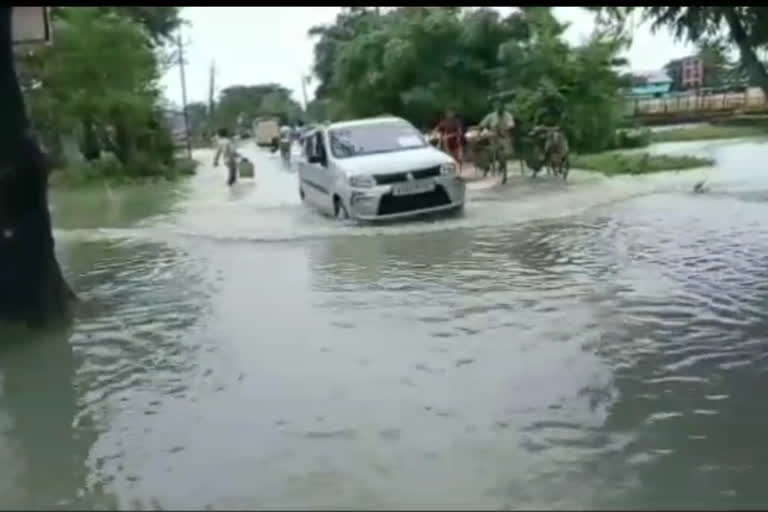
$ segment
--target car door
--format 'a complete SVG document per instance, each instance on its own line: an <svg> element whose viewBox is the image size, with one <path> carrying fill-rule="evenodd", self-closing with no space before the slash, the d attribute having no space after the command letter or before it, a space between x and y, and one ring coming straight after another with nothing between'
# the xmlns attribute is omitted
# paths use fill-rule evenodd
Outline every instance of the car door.
<svg viewBox="0 0 768 512"><path fill-rule="evenodd" d="M313 134L311 133L304 136L301 140L301 156L297 164L298 169L299 185L304 196L306 202L313 205L317 203L316 194L316 190L311 185L311 181L312 167L310 163L314 153L314 143Z"/></svg>
<svg viewBox="0 0 768 512"><path fill-rule="evenodd" d="M301 170L301 185L304 191L306 199L312 204L319 208L323 208L323 204L326 190L320 182L321 180L320 166L318 162L318 151L316 145L316 132L313 132L306 137L304 144L304 150L305 158L302 163Z"/></svg>
<svg viewBox="0 0 768 512"><path fill-rule="evenodd" d="M318 194L317 197L323 210L332 215L334 214L332 182L332 174L328 157L328 153L326 141L326 136L324 130L318 130L314 136L315 163L313 165L313 179Z"/></svg>

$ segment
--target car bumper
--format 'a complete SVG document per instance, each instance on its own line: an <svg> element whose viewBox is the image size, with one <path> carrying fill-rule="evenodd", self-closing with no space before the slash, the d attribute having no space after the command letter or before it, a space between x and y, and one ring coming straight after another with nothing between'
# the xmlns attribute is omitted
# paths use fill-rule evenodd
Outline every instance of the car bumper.
<svg viewBox="0 0 768 512"><path fill-rule="evenodd" d="M363 221L386 220L393 220L457 209L464 205L465 199L466 184L460 177L442 177L435 179L435 190L430 193L396 197L392 196L392 187L388 185L375 187L371 189L355 189L351 192L349 202L349 213L352 218ZM399 201L401 204L392 204Z"/></svg>

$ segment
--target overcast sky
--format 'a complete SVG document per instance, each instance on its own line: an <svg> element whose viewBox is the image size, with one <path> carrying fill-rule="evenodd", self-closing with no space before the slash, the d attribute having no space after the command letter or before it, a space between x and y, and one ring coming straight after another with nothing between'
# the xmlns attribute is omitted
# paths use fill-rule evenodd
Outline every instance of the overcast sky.
<svg viewBox="0 0 768 512"><path fill-rule="evenodd" d="M311 71L314 41L306 35L311 26L333 22L341 7L185 7L181 14L188 23L184 30L184 39L189 41L186 58L187 64L186 72L188 101L207 101L210 63L216 61L216 90L235 84L250 85L268 82L279 83L292 90L297 101L302 101L300 76ZM671 59L684 56L691 51L691 46L674 41L670 34L664 31L652 34L646 25L635 29L633 44L627 55L633 70L648 71L660 68ZM565 37L572 43L578 43L591 32L594 25L593 15L580 7L555 7L554 11L559 20L572 23ZM172 68L163 79L167 97L175 103L181 104L181 93L179 68ZM307 90L310 101L316 83L312 83ZM512 8L498 8L506 14Z"/></svg>

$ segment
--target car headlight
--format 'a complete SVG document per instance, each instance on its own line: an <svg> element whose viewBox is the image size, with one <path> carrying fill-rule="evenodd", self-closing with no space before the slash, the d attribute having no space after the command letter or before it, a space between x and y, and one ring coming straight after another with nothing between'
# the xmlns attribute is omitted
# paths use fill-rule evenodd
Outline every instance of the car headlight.
<svg viewBox="0 0 768 512"><path fill-rule="evenodd" d="M350 176L348 181L350 186L356 188L370 188L376 185L376 183L373 177L369 175L357 175L353 176Z"/></svg>
<svg viewBox="0 0 768 512"><path fill-rule="evenodd" d="M457 166L453 163L445 163L440 166L441 174L446 175L452 175L456 174Z"/></svg>

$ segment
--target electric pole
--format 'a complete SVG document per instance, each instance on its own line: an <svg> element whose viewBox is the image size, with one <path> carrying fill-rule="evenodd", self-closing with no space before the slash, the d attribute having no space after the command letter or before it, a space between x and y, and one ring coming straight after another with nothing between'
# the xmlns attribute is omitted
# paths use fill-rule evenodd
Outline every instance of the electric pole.
<svg viewBox="0 0 768 512"><path fill-rule="evenodd" d="M306 86L310 79L311 79L311 75L306 75L302 73L301 76L302 95L303 95L304 110L306 113L308 103L307 96Z"/></svg>
<svg viewBox="0 0 768 512"><path fill-rule="evenodd" d="M187 96L185 71L184 54L183 50L184 46L182 39L181 29L179 28L177 36L178 61L180 72L182 99L182 108L185 130L186 145L188 158L192 159L192 152L187 105Z"/></svg>
<svg viewBox="0 0 768 512"><path fill-rule="evenodd" d="M216 61L212 60L210 68L209 77L209 84L208 107L208 116L210 120L213 116L214 110L215 84L215 62Z"/></svg>

